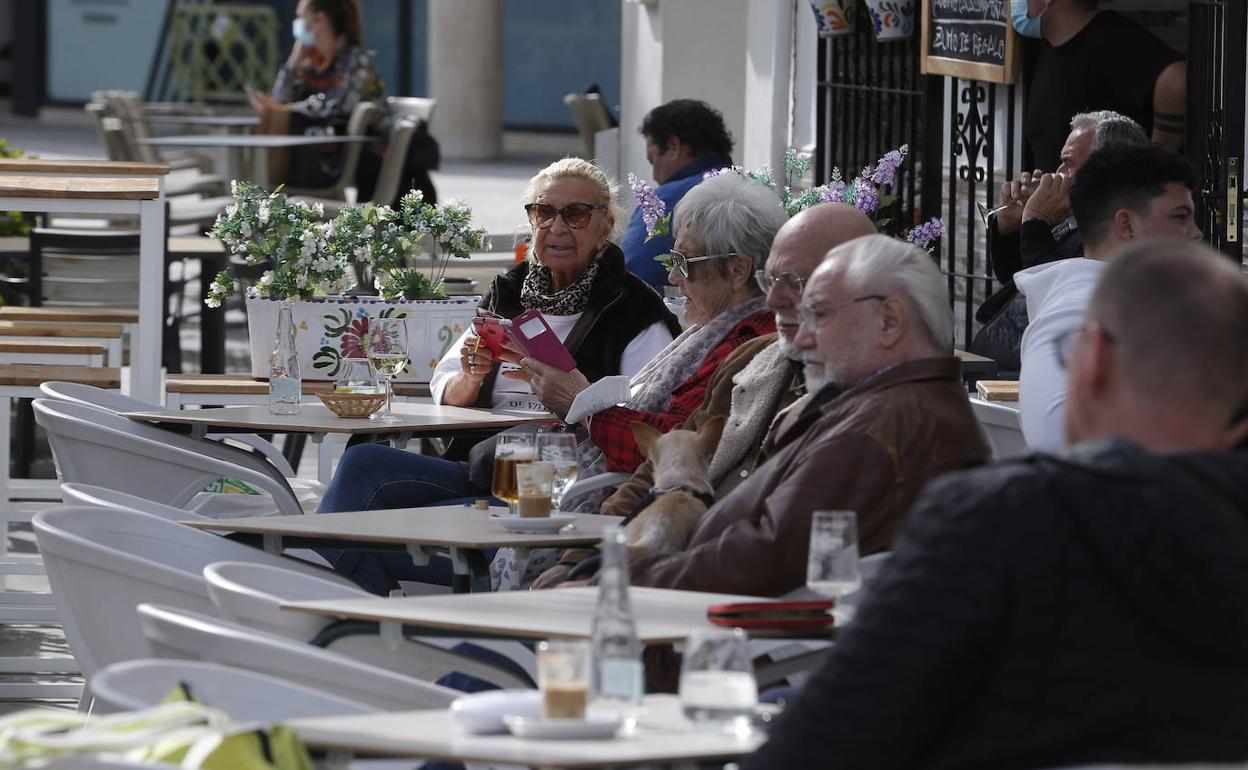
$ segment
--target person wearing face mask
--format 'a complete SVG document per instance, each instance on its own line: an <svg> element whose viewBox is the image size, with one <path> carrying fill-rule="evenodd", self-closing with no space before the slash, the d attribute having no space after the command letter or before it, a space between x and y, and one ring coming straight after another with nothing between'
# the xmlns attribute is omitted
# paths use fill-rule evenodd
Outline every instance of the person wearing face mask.
<svg viewBox="0 0 1248 770"><path fill-rule="evenodd" d="M1013 24L1020 34L1044 41L1032 75L1024 119L1024 136L1035 166L1045 171L1056 170L1072 116L1095 110L1114 110L1138 122L1161 148L1176 151L1182 148L1186 97L1186 66L1177 53L1139 24L1111 11L1100 11L1097 0L1008 0Z"/></svg>
<svg viewBox="0 0 1248 770"><path fill-rule="evenodd" d="M375 53L363 47L361 16L356 0L299 0L291 29L295 42L283 67L279 70L271 94L253 91L249 95L251 105L262 115L260 133L323 134L330 129L342 133L353 110L360 101L374 102L378 108L367 131L385 136L390 117L385 107L386 86L374 68ZM341 176L344 145L330 144L269 153L269 183L274 186L279 183L302 188L330 187ZM356 182L359 200L369 200L381 161L376 148L370 145L361 153Z"/></svg>

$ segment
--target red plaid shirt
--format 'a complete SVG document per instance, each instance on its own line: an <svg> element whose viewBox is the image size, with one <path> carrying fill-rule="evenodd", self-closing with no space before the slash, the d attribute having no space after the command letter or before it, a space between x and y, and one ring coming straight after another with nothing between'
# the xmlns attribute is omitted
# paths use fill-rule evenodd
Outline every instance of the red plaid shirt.
<svg viewBox="0 0 1248 770"><path fill-rule="evenodd" d="M631 427L633 421L644 422L664 432L685 421L703 402L709 379L721 363L741 344L756 337L776 331L774 316L770 311L762 311L744 319L736 325L706 357L697 371L675 389L666 410L661 413L646 413L620 406L611 407L595 414L590 421L590 438L604 453L608 462L608 470L632 473L645 459L638 449Z"/></svg>

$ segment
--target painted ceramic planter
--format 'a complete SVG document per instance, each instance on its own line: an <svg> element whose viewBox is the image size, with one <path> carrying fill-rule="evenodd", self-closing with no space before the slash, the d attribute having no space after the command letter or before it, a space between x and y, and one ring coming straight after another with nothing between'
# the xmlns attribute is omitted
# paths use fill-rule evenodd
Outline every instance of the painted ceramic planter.
<svg viewBox="0 0 1248 770"><path fill-rule="evenodd" d="M406 317L409 343L409 367L395 380L409 382L428 382L438 361L469 325L481 298L473 296L447 299L403 302L364 297L331 297L292 302L298 355L304 380L334 380L340 371L342 358L365 357L362 345L369 317ZM279 301L247 298L252 377L267 379L269 372L269 360L275 337Z"/></svg>
<svg viewBox="0 0 1248 770"><path fill-rule="evenodd" d="M818 27L818 34L822 37L837 37L852 34L855 28L857 12L857 0L811 0L811 5L815 15Z"/></svg>
<svg viewBox="0 0 1248 770"><path fill-rule="evenodd" d="M906 39L912 35L915 22L915 0L865 0L875 37L880 41Z"/></svg>

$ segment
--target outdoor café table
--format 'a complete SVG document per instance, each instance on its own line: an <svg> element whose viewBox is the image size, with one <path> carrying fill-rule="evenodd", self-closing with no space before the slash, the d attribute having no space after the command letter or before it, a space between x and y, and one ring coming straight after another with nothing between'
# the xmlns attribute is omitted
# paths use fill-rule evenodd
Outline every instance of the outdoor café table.
<svg viewBox="0 0 1248 770"><path fill-rule="evenodd" d="M140 140L141 144L159 147L171 147L190 148L217 147L226 149L228 159L226 177L230 179L249 178L262 188L267 186L267 158L261 150L282 149L331 144L358 143L376 141L374 137L350 135L331 135L315 136L268 134L188 134L158 137ZM246 178L242 173L244 164L242 158L243 150L254 150L252 175Z"/></svg>
<svg viewBox="0 0 1248 770"><path fill-rule="evenodd" d="M208 115L186 114L157 114L145 116L145 121L152 125L193 126L204 128L220 128L232 131L239 131L249 129L259 125L260 121L259 117L255 115Z"/></svg>
<svg viewBox="0 0 1248 770"><path fill-rule="evenodd" d="M599 588L580 586L547 590L308 601L282 603L282 610L321 615L339 619L319 633L312 643L323 646L351 633L377 632L380 623L382 636L393 636L396 631L407 635L518 640L538 640L552 638L589 639L598 596ZM628 593L639 640L646 645L682 644L691 632L720 628L708 621L707 610L712 605L744 602L753 603L775 601L766 598L633 586ZM806 631L793 634L794 638L828 638L828 633ZM773 631L751 635L777 636Z"/></svg>
<svg viewBox="0 0 1248 770"><path fill-rule="evenodd" d="M962 350L955 350L954 354L961 360L963 378L973 385L976 380L994 378L998 374L999 368L995 360Z"/></svg>
<svg viewBox="0 0 1248 770"><path fill-rule="evenodd" d="M546 740L522 739L507 735L475 735L460 731L451 720L449 709L294 719L287 723L309 747L335 753L369 756L414 757L452 762L554 768L584 768L667 765L725 764L750 753L762 744L766 736L758 730L742 733L695 730L684 716L677 696L648 694L644 701L644 710L632 735L610 739L588 740Z"/></svg>
<svg viewBox="0 0 1248 770"><path fill-rule="evenodd" d="M571 548L596 545L602 538L603 524L619 522L618 517L574 513L573 525L553 534L519 534L510 532L492 518L490 514L506 513L506 508L497 507L484 511L460 505L349 512L201 520L186 523L201 529L261 536L265 551L280 553L283 548L330 548L405 549L417 564L426 564L432 551L449 551L455 577L453 586L456 591L489 592L491 587L486 550L508 547L520 549L539 547Z"/></svg>
<svg viewBox="0 0 1248 770"><path fill-rule="evenodd" d="M553 420L553 415L543 414L538 416L497 413L486 410L420 403L393 403L392 409L400 421L396 423L377 423L367 419L338 417L322 404L304 404L298 415L271 415L267 406L244 406L189 410L165 410L122 412L123 416L133 420L153 423L163 427L189 429L192 436L199 438L209 433L307 433L318 446L318 479L324 483L329 483L331 470L330 446L322 440L329 434L380 434L389 436L397 446L404 446L409 439L450 434L463 430L498 429Z"/></svg>
<svg viewBox="0 0 1248 770"><path fill-rule="evenodd" d="M163 290L166 272L165 257L165 218L164 177L170 170L164 164L118 163L105 161L2 159L0 163L0 211L59 212L138 215L140 220L138 321L132 342L130 386L131 394L143 400L158 401L160 396L161 344L164 321Z"/></svg>

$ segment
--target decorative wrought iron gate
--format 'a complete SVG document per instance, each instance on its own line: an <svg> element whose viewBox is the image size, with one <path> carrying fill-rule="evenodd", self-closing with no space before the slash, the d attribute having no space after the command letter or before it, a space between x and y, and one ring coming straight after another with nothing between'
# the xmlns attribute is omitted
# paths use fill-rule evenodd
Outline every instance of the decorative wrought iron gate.
<svg viewBox="0 0 1248 770"><path fill-rule="evenodd" d="M1238 261L1243 261L1242 192L1244 185L1245 40L1248 30L1244 0L1189 0L1189 45L1186 147L1201 179L1201 188L1197 197L1197 218L1206 239L1215 247Z"/></svg>
<svg viewBox="0 0 1248 770"><path fill-rule="evenodd" d="M824 183L834 166L851 175L889 149L905 143L910 145L910 157L899 183L899 209L897 221L906 225L938 215L944 219L947 230L944 246L935 253L947 277L958 325L957 346L966 347L974 333L973 310L995 287L985 251L985 227L976 210L977 199L991 207L1001 183L1014 174L1020 160L1016 157L1014 87L920 74L918 39L879 43L863 25L851 36L821 39L818 50L816 183ZM1002 163L993 138L1005 131L1005 156Z"/></svg>

